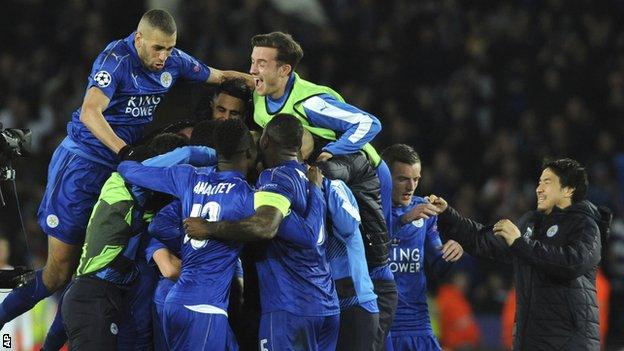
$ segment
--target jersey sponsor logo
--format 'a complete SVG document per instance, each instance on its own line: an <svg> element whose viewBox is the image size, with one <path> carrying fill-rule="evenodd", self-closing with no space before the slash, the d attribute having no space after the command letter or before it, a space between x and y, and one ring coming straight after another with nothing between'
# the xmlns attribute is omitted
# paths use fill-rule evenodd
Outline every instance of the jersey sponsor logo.
<svg viewBox="0 0 624 351"><path fill-rule="evenodd" d="M59 219L56 215L52 214L51 214L46 217L46 224L51 228L56 228L59 224Z"/></svg>
<svg viewBox="0 0 624 351"><path fill-rule="evenodd" d="M425 219L421 218L417 220L415 220L411 222L415 227L420 228L424 225L424 220Z"/></svg>
<svg viewBox="0 0 624 351"><path fill-rule="evenodd" d="M392 259L389 265L390 268L393 273L399 272L400 273L419 273L421 266L421 256L419 248L400 248L396 247L392 249Z"/></svg>
<svg viewBox="0 0 624 351"><path fill-rule="evenodd" d="M106 71L103 70L96 73L94 77L94 81L96 82L99 87L104 88L110 85L112 78L110 74Z"/></svg>
<svg viewBox="0 0 624 351"><path fill-rule="evenodd" d="M113 335L117 335L118 333L118 327L115 323L111 323L110 327L110 331Z"/></svg>
<svg viewBox="0 0 624 351"><path fill-rule="evenodd" d="M552 237L556 235L558 231L558 225L553 225L548 229L546 233L547 237L551 238Z"/></svg>
<svg viewBox="0 0 624 351"><path fill-rule="evenodd" d="M163 87L168 88L171 86L172 82L172 74L166 71L162 73L160 77L160 82Z"/></svg>
<svg viewBox="0 0 624 351"><path fill-rule="evenodd" d="M135 117L140 117L151 116L154 112L159 103L162 101L162 97L155 95L147 95L145 96L131 96L128 100L126 108L124 112Z"/></svg>

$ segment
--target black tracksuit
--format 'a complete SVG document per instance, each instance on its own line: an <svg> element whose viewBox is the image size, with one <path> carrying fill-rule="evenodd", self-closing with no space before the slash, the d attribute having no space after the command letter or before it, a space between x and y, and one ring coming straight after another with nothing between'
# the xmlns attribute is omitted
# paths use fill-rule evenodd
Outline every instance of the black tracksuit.
<svg viewBox="0 0 624 351"><path fill-rule="evenodd" d="M457 241L472 255L512 263L514 268L514 276L517 298L514 332L514 350L567 350L600 350L599 323L595 281L597 266L601 258L601 233L599 228L608 228L609 218L588 201L581 201L563 209L556 208L548 215L535 211L528 212L516 223L522 235L509 247L503 238L493 235L492 226L485 226L463 217L450 207L438 217L438 229L448 237Z"/></svg>

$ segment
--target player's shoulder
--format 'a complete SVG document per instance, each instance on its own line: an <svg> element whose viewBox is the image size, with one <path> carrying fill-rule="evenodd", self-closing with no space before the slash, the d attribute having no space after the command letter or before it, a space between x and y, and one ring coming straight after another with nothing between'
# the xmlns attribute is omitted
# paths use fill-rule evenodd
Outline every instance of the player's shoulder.
<svg viewBox="0 0 624 351"><path fill-rule="evenodd" d="M187 53L180 49L176 48L175 47L172 51L170 56L168 60L178 65L184 64L185 63L189 63L189 62L198 66L199 68L199 60Z"/></svg>
<svg viewBox="0 0 624 351"><path fill-rule="evenodd" d="M108 60L110 59L111 61L120 63L125 61L129 61L131 55L131 51L124 39L119 39L111 42L103 49L99 56L103 59Z"/></svg>

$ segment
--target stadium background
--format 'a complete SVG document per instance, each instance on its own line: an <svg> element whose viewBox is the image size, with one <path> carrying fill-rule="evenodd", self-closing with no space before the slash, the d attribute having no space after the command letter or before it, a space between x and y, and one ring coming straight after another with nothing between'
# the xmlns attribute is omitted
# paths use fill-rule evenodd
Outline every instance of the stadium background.
<svg viewBox="0 0 624 351"><path fill-rule="evenodd" d="M34 155L17 161L17 186L32 256L28 255L19 228L11 183L0 184L8 205L0 209L0 234L10 240L10 265L44 265L47 244L34 216L44 189L47 165L53 150L65 135L65 125L74 109L80 105L92 61L108 42L129 35L146 9L156 7L170 9L179 26L177 46L219 69L248 70L251 35L283 29L301 43L305 54L298 72L302 77L334 87L351 103L379 116L384 129L374 142L379 149L397 142L412 144L421 155L424 171L418 194L441 194L464 214L485 222L505 217L514 219L535 205L534 189L543 157L573 156L587 166L590 177L589 197L594 203L610 207L616 213L608 255L602 267L610 285L609 350L624 343L624 147L624 60L623 1L506 0L502 1L412 0L381 1L326 0L82 1L4 0L0 16L0 122L6 127L32 128ZM501 349L501 312L510 284L510 268L466 257L446 280L431 282L433 293L442 282L459 288L469 303L480 331L479 349ZM201 112L197 107L210 89L179 83L157 111L154 126ZM54 301L47 301L32 318L33 343L45 332L44 323L52 314ZM434 308L432 318L441 319L443 308Z"/></svg>

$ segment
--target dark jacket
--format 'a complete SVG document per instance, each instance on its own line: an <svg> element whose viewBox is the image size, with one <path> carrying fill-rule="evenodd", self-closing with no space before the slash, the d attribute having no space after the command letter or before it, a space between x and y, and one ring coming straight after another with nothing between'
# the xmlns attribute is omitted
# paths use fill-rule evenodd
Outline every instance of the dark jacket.
<svg viewBox="0 0 624 351"><path fill-rule="evenodd" d="M513 263L517 300L514 333L514 350L567 350L600 350L597 298L595 281L597 266L601 258L601 237L600 228L608 228L609 218L588 201L583 201L562 209L556 208L548 215L535 211L528 212L516 223L522 235L509 248L503 238L493 235L492 226L485 226L463 217L450 207L438 217L439 230L446 236L459 242L470 255Z"/></svg>

